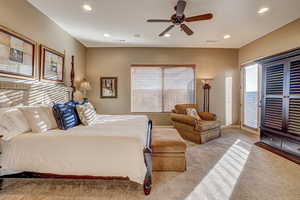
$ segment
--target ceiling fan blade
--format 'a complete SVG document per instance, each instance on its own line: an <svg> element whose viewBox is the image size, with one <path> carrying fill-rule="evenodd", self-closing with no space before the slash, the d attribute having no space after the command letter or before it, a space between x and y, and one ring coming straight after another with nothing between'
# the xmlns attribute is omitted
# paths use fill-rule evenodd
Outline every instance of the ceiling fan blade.
<svg viewBox="0 0 300 200"><path fill-rule="evenodd" d="M190 36L191 35L194 33L187 25L183 24L180 25L180 26L183 31L188 35Z"/></svg>
<svg viewBox="0 0 300 200"><path fill-rule="evenodd" d="M187 22L191 22L205 20L209 20L213 18L213 14L209 13L208 14L200 15L186 18L185 21Z"/></svg>
<svg viewBox="0 0 300 200"><path fill-rule="evenodd" d="M161 38L163 36L172 29L175 25L171 25L160 34L159 35Z"/></svg>
<svg viewBox="0 0 300 200"><path fill-rule="evenodd" d="M156 19L151 19L147 20L147 22L171 22L172 20Z"/></svg>
<svg viewBox="0 0 300 200"><path fill-rule="evenodd" d="M176 8L176 16L178 17L182 17L183 16L186 5L186 1L184 0L178 0L178 2Z"/></svg>

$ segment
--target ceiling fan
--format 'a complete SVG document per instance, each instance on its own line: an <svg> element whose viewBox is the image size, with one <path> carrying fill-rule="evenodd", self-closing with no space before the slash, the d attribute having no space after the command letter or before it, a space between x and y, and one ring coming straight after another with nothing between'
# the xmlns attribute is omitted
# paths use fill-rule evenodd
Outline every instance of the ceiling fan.
<svg viewBox="0 0 300 200"><path fill-rule="evenodd" d="M185 0L178 0L177 4L174 9L175 9L176 13L170 17L172 18L170 19L150 19L146 21L149 22L169 22L174 23L171 25L161 33L158 35L161 37L163 36L173 28L176 26L174 25L180 25L182 31L183 30L187 35L191 36L194 32L183 22L192 22L205 20L209 20L213 18L213 14L211 13L190 17L186 17L184 14L184 12L186 5L187 4Z"/></svg>

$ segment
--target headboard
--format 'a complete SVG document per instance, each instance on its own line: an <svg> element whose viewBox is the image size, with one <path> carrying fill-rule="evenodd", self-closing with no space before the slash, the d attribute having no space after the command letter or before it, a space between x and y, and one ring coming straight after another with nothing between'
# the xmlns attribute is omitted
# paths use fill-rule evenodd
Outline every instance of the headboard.
<svg viewBox="0 0 300 200"><path fill-rule="evenodd" d="M71 100L72 93L73 89L60 84L53 84L38 82L8 81L0 81L0 108L21 105L49 104L53 102L58 103L65 102Z"/></svg>

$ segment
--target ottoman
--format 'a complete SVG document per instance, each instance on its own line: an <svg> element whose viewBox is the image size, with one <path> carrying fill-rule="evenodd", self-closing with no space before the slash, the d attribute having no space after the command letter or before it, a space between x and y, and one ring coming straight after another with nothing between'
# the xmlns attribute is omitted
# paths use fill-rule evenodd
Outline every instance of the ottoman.
<svg viewBox="0 0 300 200"><path fill-rule="evenodd" d="M157 127L153 127L152 134L152 165L153 171L181 171L181 172L186 170L186 152L187 146L186 144L179 134L176 129L172 128Z"/></svg>

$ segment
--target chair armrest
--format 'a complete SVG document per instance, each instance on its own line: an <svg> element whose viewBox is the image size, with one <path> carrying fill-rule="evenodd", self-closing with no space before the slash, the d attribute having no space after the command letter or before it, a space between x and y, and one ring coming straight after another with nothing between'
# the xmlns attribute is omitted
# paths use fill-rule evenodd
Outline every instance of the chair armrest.
<svg viewBox="0 0 300 200"><path fill-rule="evenodd" d="M214 121L217 120L217 116L215 114L207 112L198 112L198 113L202 120L210 121Z"/></svg>
<svg viewBox="0 0 300 200"><path fill-rule="evenodd" d="M171 113L171 120L173 121L182 123L187 124L193 126L195 126L197 120L193 117L187 115L181 114L179 114Z"/></svg>

